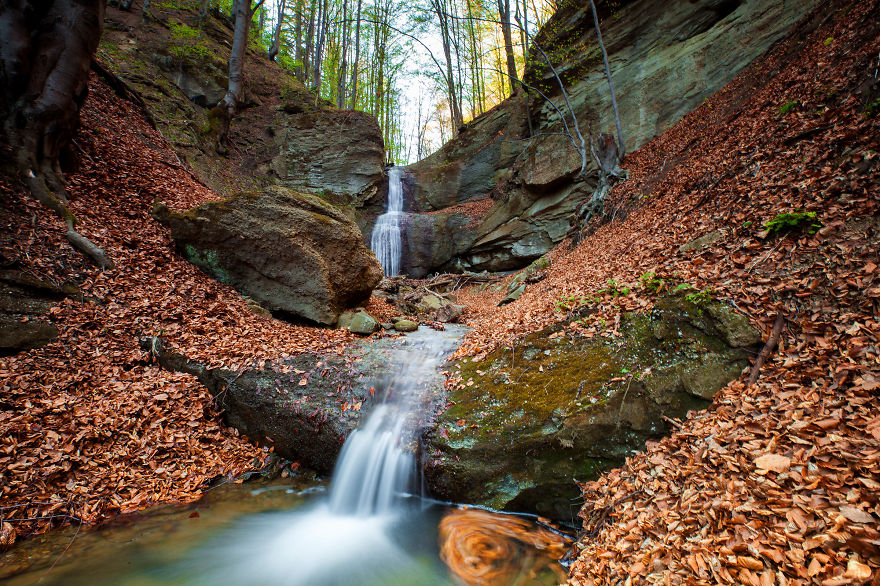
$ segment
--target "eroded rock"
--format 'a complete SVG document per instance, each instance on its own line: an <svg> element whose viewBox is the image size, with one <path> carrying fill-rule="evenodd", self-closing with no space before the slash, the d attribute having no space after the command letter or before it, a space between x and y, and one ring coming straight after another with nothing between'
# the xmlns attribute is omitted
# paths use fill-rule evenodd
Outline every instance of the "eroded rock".
<svg viewBox="0 0 880 586"><path fill-rule="evenodd" d="M450 405L425 445L425 474L434 496L455 501L478 503L500 508L531 511L556 518L572 518L577 511L578 489L573 482L595 479L601 471L620 465L628 455L643 448L645 441L668 433L666 418L684 417L688 410L706 408L714 394L743 371L760 337L743 316L731 320L732 308L716 301L696 306L682 294L660 299L650 314L623 314L618 336L589 338L574 334L565 322L532 334L514 348L500 348L481 361L459 360L451 371L462 379L448 398Z"/></svg>
<svg viewBox="0 0 880 586"><path fill-rule="evenodd" d="M278 186L270 186L259 192L246 192L220 201L207 203L184 213L171 212L161 204L157 206L156 217L170 227L173 238L184 256L214 278L231 285L273 313L333 325L342 311L367 299L382 277L382 270L373 253L366 248L357 226L338 209L314 196L300 194Z"/></svg>

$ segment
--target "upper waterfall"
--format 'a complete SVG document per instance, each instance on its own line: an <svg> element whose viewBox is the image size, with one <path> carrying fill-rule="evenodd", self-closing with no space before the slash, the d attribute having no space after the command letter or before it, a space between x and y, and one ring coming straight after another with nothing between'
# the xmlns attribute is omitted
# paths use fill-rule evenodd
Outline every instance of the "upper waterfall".
<svg viewBox="0 0 880 586"><path fill-rule="evenodd" d="M394 276L399 273L402 253L401 223L403 215L402 169L398 167L393 167L388 170L388 202L386 212L378 217L371 236L371 248L375 253L382 266L386 276Z"/></svg>

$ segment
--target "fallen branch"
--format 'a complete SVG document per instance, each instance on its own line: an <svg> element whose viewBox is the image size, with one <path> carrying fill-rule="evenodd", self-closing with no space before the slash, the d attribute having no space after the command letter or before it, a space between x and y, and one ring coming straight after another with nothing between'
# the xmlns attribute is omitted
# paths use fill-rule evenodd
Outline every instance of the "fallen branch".
<svg viewBox="0 0 880 586"><path fill-rule="evenodd" d="M757 381L760 374L760 370L777 345L784 325L784 318L782 313L778 313L770 335L765 345L759 353L750 373L748 381L749 386L754 385Z"/></svg>

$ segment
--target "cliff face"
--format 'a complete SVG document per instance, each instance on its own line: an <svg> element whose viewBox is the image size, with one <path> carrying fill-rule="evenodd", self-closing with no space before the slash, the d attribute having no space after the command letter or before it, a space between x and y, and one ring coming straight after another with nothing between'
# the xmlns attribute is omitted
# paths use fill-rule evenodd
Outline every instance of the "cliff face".
<svg viewBox="0 0 880 586"><path fill-rule="evenodd" d="M580 175L581 158L561 122L560 112L569 115L556 78L539 53L532 55L525 82L540 89L553 100L553 105L533 94L530 100L521 90L498 107L476 119L457 137L431 156L410 167L416 211L438 210L491 195L495 203L468 234L460 234L448 255L436 253L430 230L410 231L410 250L431 250L431 269L507 270L517 268L544 254L567 235L573 208L593 191L598 173L590 158L585 173ZM626 148L631 151L666 130L735 77L818 4L817 0L742 2L735 0L673 1L637 0L602 18L602 28L616 92ZM614 120L589 4L581 1L560 8L536 38L565 84L569 102L585 137L614 132ZM448 222L455 214L437 214L435 222ZM423 259L410 259L410 265L423 267L430 264Z"/></svg>
<svg viewBox="0 0 880 586"><path fill-rule="evenodd" d="M181 158L195 168L201 181L223 197L275 184L320 196L330 203L344 205L350 212L370 200L374 207L381 207L385 191L383 138L373 115L335 108L304 87L289 70L269 61L262 50L252 44L247 52L245 67L245 93L240 111L231 126L232 149L221 157L214 148L215 135L209 111L225 94L233 25L228 18L214 11L201 22L195 9L175 8L175 3L161 3L152 7L148 18L141 18L139 6L129 12L108 6L104 35L96 58L140 95L159 129Z"/></svg>

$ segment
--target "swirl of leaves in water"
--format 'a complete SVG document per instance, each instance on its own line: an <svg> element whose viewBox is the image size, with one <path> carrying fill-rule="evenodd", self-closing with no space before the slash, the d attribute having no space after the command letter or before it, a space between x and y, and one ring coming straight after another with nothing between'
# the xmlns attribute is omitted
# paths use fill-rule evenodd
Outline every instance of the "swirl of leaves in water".
<svg viewBox="0 0 880 586"><path fill-rule="evenodd" d="M535 525L521 518L477 509L464 508L448 512L439 524L440 556L452 572L461 582L470 586L479 586L556 584L566 581L566 572L558 562L571 542L565 537Z"/></svg>

